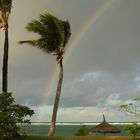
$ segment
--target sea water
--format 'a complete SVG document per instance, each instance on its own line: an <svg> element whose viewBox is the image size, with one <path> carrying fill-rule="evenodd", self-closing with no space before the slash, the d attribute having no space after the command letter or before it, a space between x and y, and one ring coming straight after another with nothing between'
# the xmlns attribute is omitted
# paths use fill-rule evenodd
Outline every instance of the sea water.
<svg viewBox="0 0 140 140"><path fill-rule="evenodd" d="M56 134L54 135L59 136L74 136L75 134L82 125L86 125L89 129L93 128L97 125L95 124L81 124L83 123L78 124L74 124L70 123L72 124L65 123L67 124L62 123L61 124L57 124L56 127ZM21 131L21 133L27 135L31 135L46 136L49 130L49 124L45 124L46 123L42 124L32 124L24 125L20 125ZM127 134L124 129L124 125L122 124L118 124L118 123L116 124L112 124L115 126L122 132L118 133L106 133L106 135L108 135L113 136L111 135L120 136L126 136ZM91 135L104 135L101 133L90 133L92 134L88 134Z"/></svg>

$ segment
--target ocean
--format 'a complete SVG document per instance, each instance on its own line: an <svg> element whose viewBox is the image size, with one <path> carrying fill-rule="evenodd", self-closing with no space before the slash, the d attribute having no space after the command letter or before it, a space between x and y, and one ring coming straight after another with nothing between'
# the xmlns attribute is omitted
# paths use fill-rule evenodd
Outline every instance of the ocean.
<svg viewBox="0 0 140 140"><path fill-rule="evenodd" d="M56 125L56 136L74 136L74 135L77 131L82 125L86 125L89 129L94 127L98 124L100 123L95 124L97 123L87 123L89 124L83 123L60 123ZM20 125L21 130L21 134L22 133L26 135L31 135L46 136L49 130L49 124L44 124L46 123L40 124L41 123L36 124L32 123L33 124L24 125ZM118 136L124 136L129 135L125 132L124 128L124 125L129 124L127 123L123 124L115 123L113 124L111 124L115 126L121 130L121 133L108 133L105 135L113 136L111 135ZM91 135L104 135L101 133L91 133L93 134L88 134Z"/></svg>

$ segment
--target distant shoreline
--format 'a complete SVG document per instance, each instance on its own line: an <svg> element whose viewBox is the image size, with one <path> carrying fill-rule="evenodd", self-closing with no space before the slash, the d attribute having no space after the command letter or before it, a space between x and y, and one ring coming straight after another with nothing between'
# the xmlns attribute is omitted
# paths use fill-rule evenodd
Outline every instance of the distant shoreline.
<svg viewBox="0 0 140 140"><path fill-rule="evenodd" d="M56 125L97 125L102 122L56 122ZM131 124L134 122L107 122L114 125L120 125ZM40 125L43 124L41 125L45 124L49 125L52 123L48 122L31 122L32 125ZM140 124L140 122L136 122L139 124Z"/></svg>

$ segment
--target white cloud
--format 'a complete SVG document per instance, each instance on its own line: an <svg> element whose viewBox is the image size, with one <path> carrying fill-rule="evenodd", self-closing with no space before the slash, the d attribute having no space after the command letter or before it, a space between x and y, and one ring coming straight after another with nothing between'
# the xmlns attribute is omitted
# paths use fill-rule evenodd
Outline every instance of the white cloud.
<svg viewBox="0 0 140 140"><path fill-rule="evenodd" d="M120 94L116 93L109 95L107 99L106 100L106 105L109 106L115 106L119 107L121 105L122 101L120 98Z"/></svg>
<svg viewBox="0 0 140 140"><path fill-rule="evenodd" d="M103 113L105 116L107 121L110 122L118 121L122 121L136 120L136 118L134 117L127 116L124 114L119 110L115 110L110 108L104 107L74 107L72 108L59 108L57 116L57 122L102 122L103 118ZM52 113L52 106L36 106L38 107L33 107L35 110L36 114L32 117L32 121L39 121L50 122ZM121 120L120 119L121 117ZM127 117L127 120L126 119Z"/></svg>
<svg viewBox="0 0 140 140"><path fill-rule="evenodd" d="M79 81L84 82L86 81L86 83L88 78L88 82L92 82L92 80L99 80L102 76L102 72L96 71L97 72L93 72L85 73L79 80Z"/></svg>

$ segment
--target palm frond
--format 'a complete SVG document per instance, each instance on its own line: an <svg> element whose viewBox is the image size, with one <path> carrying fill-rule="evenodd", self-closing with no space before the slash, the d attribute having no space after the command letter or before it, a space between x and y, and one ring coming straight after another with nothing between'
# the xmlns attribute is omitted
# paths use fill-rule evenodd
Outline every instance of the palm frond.
<svg viewBox="0 0 140 140"><path fill-rule="evenodd" d="M12 4L12 0L0 0L0 25L1 23L0 28L3 28L5 31L8 27L8 21L9 15L11 11Z"/></svg>
<svg viewBox="0 0 140 140"><path fill-rule="evenodd" d="M44 26L41 22L37 20L33 20L33 21L27 24L26 29L30 32L34 32L39 34L40 36L40 38L42 38L46 41L51 41L49 40L53 38L54 40L55 38L55 36L53 31L51 30L49 29L51 28L46 28L46 26Z"/></svg>
<svg viewBox="0 0 140 140"><path fill-rule="evenodd" d="M39 34L43 36L45 36L47 34L46 29L43 24L39 21L38 20L35 20L31 21L31 22L27 24L26 29L30 32L34 32Z"/></svg>
<svg viewBox="0 0 140 140"><path fill-rule="evenodd" d="M39 33L41 36L41 38L53 38L54 42L58 44L56 45L60 45L61 43L61 32L59 24L59 20L55 17L50 14L43 14L45 15L40 15L40 19L38 20L33 20L29 23L27 24L26 29L31 32Z"/></svg>
<svg viewBox="0 0 140 140"><path fill-rule="evenodd" d="M17 42L20 44L26 44L24 43L34 46L38 46L39 42L38 38L37 40L27 40Z"/></svg>
<svg viewBox="0 0 140 140"><path fill-rule="evenodd" d="M40 21L43 23L47 30L48 29L50 31L57 41L59 46L60 44L62 39L61 36L61 29L59 23L59 19L53 15L49 13L44 13L46 14L40 15Z"/></svg>
<svg viewBox="0 0 140 140"><path fill-rule="evenodd" d="M35 40L31 40L19 41L20 44L26 43L37 47L48 53L52 53L63 52L61 55L63 55L64 52L63 50L69 39L71 34L70 27L70 25L68 21L63 21L58 19L58 18L51 14L47 13L40 15L39 20L33 20L29 23L27 24L26 29L30 32L38 33L40 35L39 39ZM59 56L60 54L60 53L58 54ZM58 51L59 50L61 51Z"/></svg>
<svg viewBox="0 0 140 140"><path fill-rule="evenodd" d="M5 12L6 12L10 13L11 11L12 4L12 0L0 0L0 11Z"/></svg>
<svg viewBox="0 0 140 140"><path fill-rule="evenodd" d="M53 15L49 13L44 13L46 14L41 14L40 16L40 20L44 25L45 26L49 28L50 27L51 28L55 28L55 31L59 33L60 34L61 34L61 30L59 24L59 19Z"/></svg>
<svg viewBox="0 0 140 140"><path fill-rule="evenodd" d="M31 40L26 40L20 41L17 43L22 44L27 44L35 47L40 49L44 51L44 52L51 53L54 51L54 48L53 48L51 43L47 44L47 41L43 39L39 38L41 39Z"/></svg>
<svg viewBox="0 0 140 140"><path fill-rule="evenodd" d="M65 47L71 35L71 31L69 22L67 21L60 21L61 31L62 37L63 39L62 43L62 47Z"/></svg>

